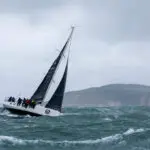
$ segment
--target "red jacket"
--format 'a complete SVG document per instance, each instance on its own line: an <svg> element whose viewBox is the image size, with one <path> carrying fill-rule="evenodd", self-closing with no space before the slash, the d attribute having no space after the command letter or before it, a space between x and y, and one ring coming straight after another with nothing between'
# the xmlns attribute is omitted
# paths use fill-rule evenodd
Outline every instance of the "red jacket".
<svg viewBox="0 0 150 150"><path fill-rule="evenodd" d="M26 103L29 104L30 102L30 100L26 100Z"/></svg>

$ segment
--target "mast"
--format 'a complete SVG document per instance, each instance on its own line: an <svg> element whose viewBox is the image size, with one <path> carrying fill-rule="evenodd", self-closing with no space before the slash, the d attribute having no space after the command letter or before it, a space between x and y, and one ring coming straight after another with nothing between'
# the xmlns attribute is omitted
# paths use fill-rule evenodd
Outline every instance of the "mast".
<svg viewBox="0 0 150 150"><path fill-rule="evenodd" d="M69 42L70 42L74 31L74 27L72 27L71 30L71 32L66 42L58 56L55 60L52 65L48 71L46 75L38 87L34 93L31 97L31 99L35 100L37 102L41 103L44 99L50 86L53 81L53 78L56 72L61 61L62 56L64 56L64 53L68 46Z"/></svg>

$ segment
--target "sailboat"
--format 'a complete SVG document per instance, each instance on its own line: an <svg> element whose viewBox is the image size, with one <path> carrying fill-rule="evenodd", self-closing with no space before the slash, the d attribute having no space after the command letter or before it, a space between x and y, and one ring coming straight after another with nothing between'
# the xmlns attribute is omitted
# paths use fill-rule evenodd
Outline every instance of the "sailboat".
<svg viewBox="0 0 150 150"><path fill-rule="evenodd" d="M69 47L72 37L74 31L74 27L71 28L71 33L70 33L68 38L63 47L59 53L59 54L52 64L47 73L31 97L30 100L34 100L36 103L36 104L35 108L28 107L26 108L21 105L16 105L18 104L14 102L4 101L3 106L4 108L12 113L20 115L42 116L59 116L62 110L62 106L65 89L67 76L68 69L69 55L70 50ZM58 68L63 67L63 69L61 69L62 75L60 78L60 80L55 83L55 78L57 79L60 73L60 69Z"/></svg>

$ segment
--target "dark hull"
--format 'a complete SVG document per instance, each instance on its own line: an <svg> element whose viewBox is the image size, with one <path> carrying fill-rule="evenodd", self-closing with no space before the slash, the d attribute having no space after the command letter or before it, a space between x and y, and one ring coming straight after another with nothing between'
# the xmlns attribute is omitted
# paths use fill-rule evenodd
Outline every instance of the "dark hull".
<svg viewBox="0 0 150 150"><path fill-rule="evenodd" d="M40 116L42 115L38 114L26 111L22 110L15 109L11 108L6 108L6 107L4 108L14 114L21 115L25 115L36 116Z"/></svg>

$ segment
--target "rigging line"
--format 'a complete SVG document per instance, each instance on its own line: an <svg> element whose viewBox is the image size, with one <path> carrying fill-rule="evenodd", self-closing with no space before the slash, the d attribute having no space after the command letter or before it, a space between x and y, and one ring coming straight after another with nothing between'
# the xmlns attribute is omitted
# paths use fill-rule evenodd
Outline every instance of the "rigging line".
<svg viewBox="0 0 150 150"><path fill-rule="evenodd" d="M71 43L73 35L75 28L73 25L71 28L72 30L72 34L70 38L70 40L68 46L69 51L68 55L68 59L69 58L71 46Z"/></svg>

